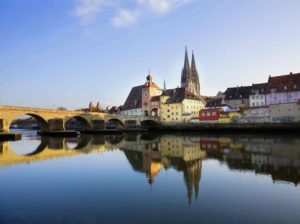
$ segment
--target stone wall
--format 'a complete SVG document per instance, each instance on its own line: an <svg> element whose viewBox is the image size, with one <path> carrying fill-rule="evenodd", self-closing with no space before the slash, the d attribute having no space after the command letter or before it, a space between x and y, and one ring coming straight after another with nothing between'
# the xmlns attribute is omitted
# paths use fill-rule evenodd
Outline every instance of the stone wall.
<svg viewBox="0 0 300 224"><path fill-rule="evenodd" d="M298 103L287 103L283 104L279 104L271 105L269 106L270 112L270 118L271 122L281 123L284 122L300 122L300 104Z"/></svg>

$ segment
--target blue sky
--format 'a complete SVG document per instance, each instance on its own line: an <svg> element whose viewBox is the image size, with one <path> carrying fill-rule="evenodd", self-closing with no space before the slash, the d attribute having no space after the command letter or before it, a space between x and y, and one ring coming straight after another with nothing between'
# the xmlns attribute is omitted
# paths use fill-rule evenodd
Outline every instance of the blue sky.
<svg viewBox="0 0 300 224"><path fill-rule="evenodd" d="M215 95L219 90L223 91L228 87L265 82L269 75L279 75L291 72L300 72L300 0L294 0L163 0L32 0L28 1L16 0L0 0L0 104L54 108L62 105L70 109L87 106L90 100L106 105L119 105L123 103L132 87L144 83L149 68L156 83L162 87L165 78L168 88L173 88L179 85L185 46L186 44L190 52L194 49L200 81L202 95Z"/></svg>

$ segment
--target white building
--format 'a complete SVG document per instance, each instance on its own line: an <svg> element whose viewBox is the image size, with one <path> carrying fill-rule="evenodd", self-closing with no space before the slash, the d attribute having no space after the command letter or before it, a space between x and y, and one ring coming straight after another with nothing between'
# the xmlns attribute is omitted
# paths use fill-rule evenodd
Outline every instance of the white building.
<svg viewBox="0 0 300 224"><path fill-rule="evenodd" d="M266 104L266 93L267 83L262 83L260 84L253 84L252 87L251 92L249 97L250 107L258 107L265 106Z"/></svg>

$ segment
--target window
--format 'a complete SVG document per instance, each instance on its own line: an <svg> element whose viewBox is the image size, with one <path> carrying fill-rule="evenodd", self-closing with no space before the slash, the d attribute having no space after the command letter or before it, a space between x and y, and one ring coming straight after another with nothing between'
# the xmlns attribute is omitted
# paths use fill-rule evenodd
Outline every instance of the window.
<svg viewBox="0 0 300 224"><path fill-rule="evenodd" d="M202 111L201 116L205 117L205 112L204 114Z"/></svg>
<svg viewBox="0 0 300 224"><path fill-rule="evenodd" d="M145 98L147 95L147 93L144 93Z"/></svg>
<svg viewBox="0 0 300 224"><path fill-rule="evenodd" d="M252 97L253 101L255 98L255 96L253 94Z"/></svg>
<svg viewBox="0 0 300 224"><path fill-rule="evenodd" d="M207 111L206 116L210 116L210 112L208 112Z"/></svg>
<svg viewBox="0 0 300 224"><path fill-rule="evenodd" d="M255 103L252 103L253 108L255 105Z"/></svg>
<svg viewBox="0 0 300 224"><path fill-rule="evenodd" d="M212 112L212 116L216 116L216 112Z"/></svg>

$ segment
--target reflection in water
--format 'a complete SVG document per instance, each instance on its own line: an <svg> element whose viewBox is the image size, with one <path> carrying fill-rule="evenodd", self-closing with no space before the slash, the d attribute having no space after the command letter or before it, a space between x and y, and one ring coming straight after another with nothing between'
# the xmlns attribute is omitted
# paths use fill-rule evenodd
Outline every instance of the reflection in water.
<svg viewBox="0 0 300 224"><path fill-rule="evenodd" d="M191 134L187 135L154 135L143 134L107 135L92 136L84 135L79 138L50 138L30 136L19 142L0 142L0 211L0 223L154 223L224 223L224 219L230 223L298 223L300 218L298 209L300 204L298 183L300 178L300 141L297 137L287 136L223 135L215 136ZM26 154L20 155L20 146L24 147Z"/></svg>
<svg viewBox="0 0 300 224"><path fill-rule="evenodd" d="M191 135L162 135L160 136L148 134L128 134L122 135L93 136L84 135L79 138L73 138L69 139L61 138L41 137L39 146L31 152L21 156L12 149L9 142L0 142L0 166L44 160L75 155L95 151L102 152L108 150L112 150L119 149L123 151L133 170L145 173L150 184L154 183L155 176L163 169L173 168L178 171L183 173L184 178L188 191L188 197L190 201L194 190L196 197L199 190L199 182L201 178L202 160L207 159L216 159L226 164L230 169L234 169L242 171L254 171L260 174L266 174L271 175L273 181L284 181L293 183L297 185L300 179L300 141L296 138L286 136L281 138L266 137L260 136L220 136L216 137Z"/></svg>

